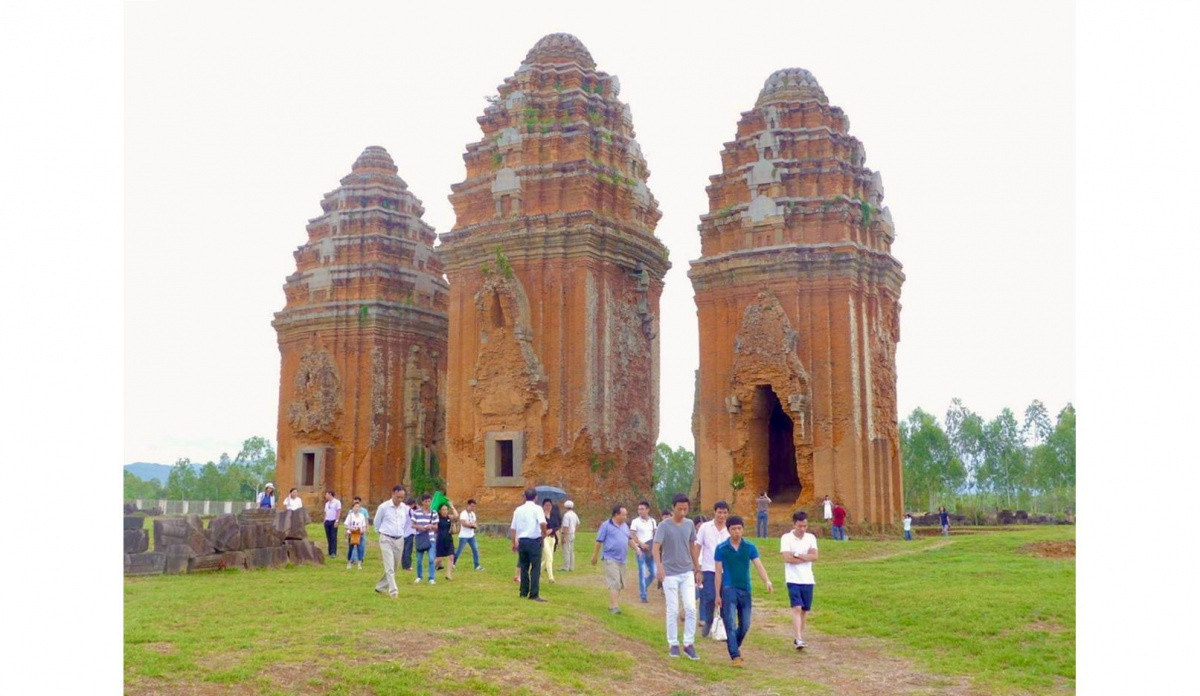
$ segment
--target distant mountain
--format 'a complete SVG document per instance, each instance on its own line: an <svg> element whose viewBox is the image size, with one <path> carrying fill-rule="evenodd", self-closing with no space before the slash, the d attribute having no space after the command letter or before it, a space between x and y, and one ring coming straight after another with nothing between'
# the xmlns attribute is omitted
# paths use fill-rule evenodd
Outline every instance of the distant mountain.
<svg viewBox="0 0 1200 696"><path fill-rule="evenodd" d="M168 465L155 463L137 462L125 465L124 469L130 472L139 478L147 481L156 479L165 487L170 472L174 465ZM192 465L198 472L203 464L192 463Z"/></svg>

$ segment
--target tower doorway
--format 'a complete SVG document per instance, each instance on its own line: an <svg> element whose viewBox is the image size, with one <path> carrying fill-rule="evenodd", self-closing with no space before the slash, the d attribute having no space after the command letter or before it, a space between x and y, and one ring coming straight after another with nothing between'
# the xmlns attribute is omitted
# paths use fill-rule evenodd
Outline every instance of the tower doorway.
<svg viewBox="0 0 1200 696"><path fill-rule="evenodd" d="M797 471L793 421L783 408L778 397L770 385L757 385L755 389L750 438L756 466L766 469L766 490L773 503L792 504L799 499L802 488Z"/></svg>

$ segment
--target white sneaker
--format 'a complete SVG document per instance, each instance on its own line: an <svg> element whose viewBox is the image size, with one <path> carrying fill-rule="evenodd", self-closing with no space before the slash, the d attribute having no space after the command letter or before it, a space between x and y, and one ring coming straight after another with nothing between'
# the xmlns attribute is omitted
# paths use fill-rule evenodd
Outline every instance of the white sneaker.
<svg viewBox="0 0 1200 696"><path fill-rule="evenodd" d="M423 578L419 577L417 577L414 582L414 584L420 584L423 580Z"/></svg>
<svg viewBox="0 0 1200 696"><path fill-rule="evenodd" d="M430 580L429 578L429 584L432 584L430 585L436 584L436 583L435 579L431 578Z"/></svg>
<svg viewBox="0 0 1200 696"><path fill-rule="evenodd" d="M350 562L348 562L346 568L347 569L351 569L352 563Z"/></svg>
<svg viewBox="0 0 1200 696"><path fill-rule="evenodd" d="M362 570L363 569L362 562L358 562L357 564L357 568L358 570Z"/></svg>
<svg viewBox="0 0 1200 696"><path fill-rule="evenodd" d="M806 643L801 639L794 639L793 645L796 650L801 650L806 647Z"/></svg>
<svg viewBox="0 0 1200 696"><path fill-rule="evenodd" d="M482 566L478 566L474 569L477 571L483 571L484 569L484 567Z"/></svg>

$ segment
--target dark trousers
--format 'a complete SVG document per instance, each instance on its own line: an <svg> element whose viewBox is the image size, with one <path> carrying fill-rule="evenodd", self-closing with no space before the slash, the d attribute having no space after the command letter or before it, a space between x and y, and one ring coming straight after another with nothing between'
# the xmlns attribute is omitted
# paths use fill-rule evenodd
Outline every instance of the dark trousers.
<svg viewBox="0 0 1200 696"><path fill-rule="evenodd" d="M518 542L518 563L520 571L520 597L524 598L535 599L539 597L539 591L543 543L541 539L534 539L520 538Z"/></svg>
<svg viewBox="0 0 1200 696"><path fill-rule="evenodd" d="M702 576L703 587L698 590L700 608L699 615L699 620L705 624L705 637L710 629L714 618L716 593L715 582L715 571L703 571Z"/></svg>
<svg viewBox="0 0 1200 696"><path fill-rule="evenodd" d="M325 520L324 525L325 533L327 538L328 550L328 556L335 559L337 555L337 531L336 526L337 522L333 520Z"/></svg>
<svg viewBox="0 0 1200 696"><path fill-rule="evenodd" d="M740 656L740 646L743 642L749 630L751 621L751 595L750 591L726 585L722 587L721 596L722 602L721 615L725 626L727 637L727 646L730 657L735 658Z"/></svg>
<svg viewBox="0 0 1200 696"><path fill-rule="evenodd" d="M412 570L412 559L414 547L414 543L415 535L409 535L404 537L403 544L403 548L401 558L401 570L408 571Z"/></svg>

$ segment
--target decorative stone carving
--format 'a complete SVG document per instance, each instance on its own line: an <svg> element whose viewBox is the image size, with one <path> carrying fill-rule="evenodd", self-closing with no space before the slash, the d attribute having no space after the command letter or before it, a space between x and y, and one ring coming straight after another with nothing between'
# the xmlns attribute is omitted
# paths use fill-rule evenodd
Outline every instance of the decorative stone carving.
<svg viewBox="0 0 1200 696"><path fill-rule="evenodd" d="M288 407L289 422L296 433L311 436L332 434L338 416L342 409L340 382L336 369L328 352L311 347L302 357L293 380L293 398Z"/></svg>

